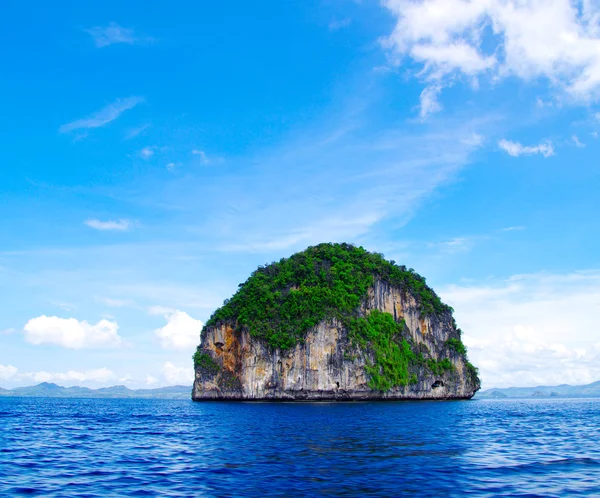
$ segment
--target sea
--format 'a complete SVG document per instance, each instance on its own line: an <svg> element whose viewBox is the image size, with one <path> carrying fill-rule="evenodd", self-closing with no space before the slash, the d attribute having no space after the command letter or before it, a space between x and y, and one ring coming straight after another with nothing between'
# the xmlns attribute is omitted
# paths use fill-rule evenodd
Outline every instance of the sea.
<svg viewBox="0 0 600 498"><path fill-rule="evenodd" d="M242 496L467 496L600 496L600 399L485 400L430 402L268 403L195 402L184 400L17 398L4 397L0 399L0 496L92 497L133 496Z"/></svg>

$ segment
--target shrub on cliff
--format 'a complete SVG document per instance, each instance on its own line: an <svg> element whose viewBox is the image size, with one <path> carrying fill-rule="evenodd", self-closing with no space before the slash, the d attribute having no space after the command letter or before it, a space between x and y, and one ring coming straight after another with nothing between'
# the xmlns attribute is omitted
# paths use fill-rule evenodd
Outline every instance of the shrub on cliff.
<svg viewBox="0 0 600 498"><path fill-rule="evenodd" d="M252 336L264 339L270 346L284 350L294 346L305 337L307 331L323 320L336 318L347 325L356 316L356 312L376 278L409 292L416 297L423 315L451 313L453 309L442 303L437 295L415 271L385 260L383 256L349 244L337 244L325 243L307 249L292 256L259 268L240 286L238 292L210 317L205 326L210 326L229 321L235 321L238 327L246 327Z"/></svg>

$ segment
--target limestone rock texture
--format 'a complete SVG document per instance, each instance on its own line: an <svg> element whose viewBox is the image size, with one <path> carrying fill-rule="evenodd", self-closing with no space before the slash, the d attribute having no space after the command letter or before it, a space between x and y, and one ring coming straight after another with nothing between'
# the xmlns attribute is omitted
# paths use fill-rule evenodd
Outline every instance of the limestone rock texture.
<svg viewBox="0 0 600 498"><path fill-rule="evenodd" d="M439 314L422 315L417 298L408 290L394 287L386 282L375 279L357 313L365 317L372 310L388 313L398 322L404 319L406 333L414 348L422 354L420 363L411 366L411 373L415 375L416 381L384 391L372 389L369 384L369 376L365 367L374 363L373 351L368 348L361 348L352 343L347 329L336 319L323 320L306 333L305 339L293 348L283 351L271 347L265 342L252 336L248 330L232 321L205 327L201 334L201 344L197 350L211 358L210 365L196 365L192 400L300 401L401 400L431 400L470 399L480 387L478 376L468 369L466 356L448 346L448 339L460 340L460 334L450 312ZM440 361L447 358L453 367L436 374L427 365L427 359Z"/></svg>

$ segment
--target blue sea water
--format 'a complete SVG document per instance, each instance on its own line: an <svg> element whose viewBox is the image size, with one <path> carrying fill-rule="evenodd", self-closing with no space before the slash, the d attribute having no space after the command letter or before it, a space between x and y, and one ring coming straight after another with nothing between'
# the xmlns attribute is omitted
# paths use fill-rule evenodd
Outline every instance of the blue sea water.
<svg viewBox="0 0 600 498"><path fill-rule="evenodd" d="M421 496L547 496L600 495L600 400L475 400L467 402L328 403L314 404L272 403L195 403L183 400L0 398L0 496L299 496L352 496L417 494Z"/></svg>

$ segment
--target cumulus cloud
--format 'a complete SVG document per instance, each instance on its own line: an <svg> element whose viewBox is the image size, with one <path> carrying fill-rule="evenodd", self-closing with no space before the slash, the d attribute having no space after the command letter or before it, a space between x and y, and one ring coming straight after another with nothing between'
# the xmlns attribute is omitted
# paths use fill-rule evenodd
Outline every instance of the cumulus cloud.
<svg viewBox="0 0 600 498"><path fill-rule="evenodd" d="M73 349L117 347L121 344L122 340L118 333L118 323L104 319L94 325L85 321L80 321L74 318L65 319L54 316L47 316L43 315L29 320L24 327L25 339L33 345L48 344L55 344L66 348Z"/></svg>
<svg viewBox="0 0 600 498"><path fill-rule="evenodd" d="M396 58L408 57L422 66L421 77L428 81L449 81L460 74L470 79L486 75L497 78L513 75L525 80L543 77L575 99L584 100L595 99L600 96L600 18L598 1L593 0L384 0L384 5L397 19L392 33L382 41Z"/></svg>
<svg viewBox="0 0 600 498"><path fill-rule="evenodd" d="M10 379L16 375L18 371L18 370L15 366L9 365L5 366L0 364L0 380L6 380Z"/></svg>
<svg viewBox="0 0 600 498"><path fill-rule="evenodd" d="M464 332L463 340L469 348L469 355L473 363L480 368L484 388L518 386L555 385L564 383L583 384L600 380L600 342L597 331L597 317L600 310L600 270L562 275L542 274L518 275L503 281L477 286L452 286L441 290L440 294L444 300L454 307L457 322Z"/></svg>
<svg viewBox="0 0 600 498"><path fill-rule="evenodd" d="M166 349L183 350L187 350L191 351L199 344L200 338L200 332L204 322L193 318L183 311L177 310L165 310L164 316L168 323L163 327L156 330L155 334L160 341L162 347Z"/></svg>
<svg viewBox="0 0 600 498"><path fill-rule="evenodd" d="M30 379L36 382L51 382L80 383L92 382L104 384L116 378L115 374L110 370L106 368L102 368L98 369L81 371L70 370L66 372L49 372L45 371L33 372L29 372L22 375L22 377Z"/></svg>
<svg viewBox="0 0 600 498"><path fill-rule="evenodd" d="M92 37L96 46L100 48L119 43L132 44L144 41L149 41L149 38L141 38L136 36L133 29L123 27L112 21L108 26L98 26L86 30Z"/></svg>
<svg viewBox="0 0 600 498"><path fill-rule="evenodd" d="M548 141L535 146L524 146L518 142L514 142L503 139L498 142L498 146L505 151L511 156L516 157L523 155L529 155L540 154L545 157L549 157L554 155L554 148L552 143Z"/></svg>
<svg viewBox="0 0 600 498"><path fill-rule="evenodd" d="M194 373L192 367L178 367L170 362L166 362L162 367L161 371L167 383L171 385L192 385L194 378Z"/></svg>
<svg viewBox="0 0 600 498"><path fill-rule="evenodd" d="M59 129L59 133L68 133L75 130L81 129L85 129L102 127L115 120L124 112L135 107L145 99L139 97L128 97L130 98L119 99L87 117L62 125Z"/></svg>

